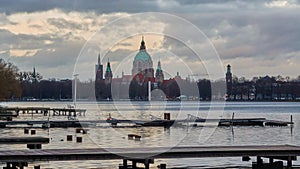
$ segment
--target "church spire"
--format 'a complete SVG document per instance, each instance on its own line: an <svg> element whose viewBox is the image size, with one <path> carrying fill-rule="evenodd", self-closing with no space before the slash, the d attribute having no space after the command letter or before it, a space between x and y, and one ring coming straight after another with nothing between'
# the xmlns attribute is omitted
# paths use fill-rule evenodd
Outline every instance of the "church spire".
<svg viewBox="0 0 300 169"><path fill-rule="evenodd" d="M142 36L141 47L140 45L140 50L144 50L143 49L145 50L146 48L144 40L144 36Z"/></svg>
<svg viewBox="0 0 300 169"><path fill-rule="evenodd" d="M161 71L162 70L161 65L160 59L158 62L157 70Z"/></svg>
<svg viewBox="0 0 300 169"><path fill-rule="evenodd" d="M98 80L98 81L103 79L103 64L102 66L101 61L100 52L98 55L98 61L96 65L95 66L95 70L96 78L94 79Z"/></svg>
<svg viewBox="0 0 300 169"><path fill-rule="evenodd" d="M111 70L109 58L108 59L106 71L107 72L111 72Z"/></svg>
<svg viewBox="0 0 300 169"><path fill-rule="evenodd" d="M100 52L98 55L98 65L101 65Z"/></svg>
<svg viewBox="0 0 300 169"><path fill-rule="evenodd" d="M105 74L105 84L110 84L112 81L112 77L113 77L111 68L109 58L108 60Z"/></svg>
<svg viewBox="0 0 300 169"><path fill-rule="evenodd" d="M155 76L156 78L156 82L161 83L163 82L164 78L163 72L161 67L161 63L159 59L158 64L158 66L157 67Z"/></svg>

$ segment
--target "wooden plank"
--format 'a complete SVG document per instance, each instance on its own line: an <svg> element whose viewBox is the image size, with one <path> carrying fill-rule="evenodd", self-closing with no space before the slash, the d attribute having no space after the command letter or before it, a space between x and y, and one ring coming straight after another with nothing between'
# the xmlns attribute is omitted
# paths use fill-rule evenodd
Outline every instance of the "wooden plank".
<svg viewBox="0 0 300 169"><path fill-rule="evenodd" d="M130 157L138 159L146 159L147 157L156 158L193 158L216 157L225 157L248 156L280 157L280 158L284 157L299 156L300 154L300 146L281 145L265 146L266 145L258 146L221 146L201 147L197 146L185 147L161 147L139 148L109 148L79 149L55 149L33 150L12 150L0 151L0 162L5 162L12 161L16 162L37 161L57 161L80 160L105 160L122 159Z"/></svg>

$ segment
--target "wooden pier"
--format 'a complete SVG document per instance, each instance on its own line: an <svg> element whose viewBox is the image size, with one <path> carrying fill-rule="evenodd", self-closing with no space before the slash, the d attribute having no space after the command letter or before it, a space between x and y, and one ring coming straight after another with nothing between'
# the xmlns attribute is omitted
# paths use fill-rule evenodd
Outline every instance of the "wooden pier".
<svg viewBox="0 0 300 169"><path fill-rule="evenodd" d="M255 145L251 146L217 146L205 147L201 146L179 147L160 147L138 148L109 148L79 149L55 149L33 150L12 150L0 151L0 162L6 162L9 168L11 164L18 164L21 169L23 164L27 164L29 162L52 161L61 161L84 160L110 160L121 159L123 160L123 164L122 168L128 168L128 161L132 161L132 168L135 168L136 163L143 163L146 169L148 169L150 164L154 162L154 159L170 159L174 158L179 160L183 158L202 158L225 157L245 157L255 156L257 158L257 162L252 165L259 168L265 168L274 164L273 159L283 160L287 161L287 168L292 168L292 161L297 159L300 154L300 146L282 145ZM261 158L269 158L269 163L265 164L263 163Z"/></svg>
<svg viewBox="0 0 300 169"><path fill-rule="evenodd" d="M9 126L13 126L28 125L22 127L29 127L35 125L40 125L47 128L76 127L93 127L98 125L96 124L109 124L113 127L117 127L118 124L124 124L128 126L141 127L164 127L168 128L173 126L178 127L190 124L195 123L194 127L198 124L202 124L205 122L209 122L213 121L217 122L218 126L286 126L294 124L293 122L279 121L272 120L268 120L264 118L258 118L248 119L212 119L190 120L185 119L181 120L138 120L134 119L130 120L120 119L96 120L52 120L46 121L48 120L42 120L10 121L0 121L0 128L5 128Z"/></svg>

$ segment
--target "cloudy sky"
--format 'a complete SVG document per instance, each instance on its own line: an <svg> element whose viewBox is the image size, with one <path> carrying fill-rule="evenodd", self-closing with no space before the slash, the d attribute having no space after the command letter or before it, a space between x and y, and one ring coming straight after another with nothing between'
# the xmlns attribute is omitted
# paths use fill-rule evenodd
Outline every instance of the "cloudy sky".
<svg viewBox="0 0 300 169"><path fill-rule="evenodd" d="M296 0L286 1L268 1L258 0L246 1L238 0L234 1L204 0L126 0L107 1L93 0L51 0L47 1L29 0L19 0L15 1L0 1L0 57L13 63L22 71L30 71L34 65L45 79L52 78L62 79L71 78L73 73L79 73L81 79L90 79L94 77L94 66L100 51L103 64L109 59L116 78L122 71L130 75L132 67L132 60L138 51L141 36L144 35L148 51L152 56L153 63L155 68L158 60L161 60L163 68L169 76L174 76L178 70L184 78L190 74L197 74L204 77L208 74L214 78L222 78L222 73L217 67L225 68L226 64L232 64L234 75L248 77L269 75L273 76L280 75L294 77L300 76L300 2Z"/></svg>

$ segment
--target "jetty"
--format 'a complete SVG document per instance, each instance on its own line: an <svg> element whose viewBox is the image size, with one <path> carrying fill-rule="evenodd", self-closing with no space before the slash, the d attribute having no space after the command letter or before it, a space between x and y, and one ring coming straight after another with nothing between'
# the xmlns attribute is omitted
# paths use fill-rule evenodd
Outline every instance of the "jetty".
<svg viewBox="0 0 300 169"><path fill-rule="evenodd" d="M117 119L110 116L105 120L76 120L76 116L85 116L86 110L84 109L78 109L70 107L66 108L59 108L37 107L0 107L0 120L7 120L5 121L0 121L0 128L4 128L8 126L15 125L26 125L31 126L35 124L41 124L44 128L59 127L72 127L91 126L95 126L98 124L108 123L115 127L119 124L124 124L135 125L135 127L141 126L144 127L159 127L184 126L192 124L194 127L199 126L207 122L213 122L218 124L218 126L286 126L294 124L291 115L291 121L269 120L265 118L234 118L234 112L232 118L226 119L209 119L201 118L188 114L186 119L182 119L170 120L170 113L164 113L164 119L147 120L131 119ZM16 120L13 121L13 117L17 117L20 113L27 114L31 114L33 119L33 114L42 114L45 116L49 116L52 112L52 116L67 116L69 120L41 120L43 121L35 120L28 121Z"/></svg>
<svg viewBox="0 0 300 169"><path fill-rule="evenodd" d="M0 121L0 128L13 127L21 126L24 127L31 127L35 125L39 125L44 128L55 128L78 127L91 127L100 126L104 124L110 124L112 127L116 127L121 124L126 126L143 127L164 127L168 128L173 126L174 127L179 127L186 126L191 124L195 127L200 126L206 122L215 122L219 126L287 126L295 124L292 122L274 120L270 120L263 118L256 118L222 119L201 119L191 120L187 119L177 120L140 120L134 119L130 120L122 119L118 119L112 118L114 119L100 120L27 120L5 121Z"/></svg>
<svg viewBox="0 0 300 169"><path fill-rule="evenodd" d="M203 146L169 147L158 147L136 148L100 148L78 149L52 149L12 150L0 151L0 162L7 163L6 169L10 169L14 167L22 168L28 164L28 162L55 161L89 160L112 160L121 159L123 162L121 168L125 169L130 168L137 168L137 163L141 163L145 165L145 169L149 169L149 165L154 162L155 159L170 159L174 158L179 160L183 158L203 158L226 157L242 157L243 161L249 160L252 156L256 157L256 161L252 165L253 168L270 168L275 169L279 168L283 169L283 161L278 161L274 162L274 159L279 160L287 161L287 165L286 168L291 169L292 167L292 161L297 159L300 154L300 146L284 145L250 145L246 146ZM264 164L262 158L268 158L269 162ZM128 161L132 161L132 165L128 165ZM161 165L161 169L166 167L165 163L164 165Z"/></svg>

